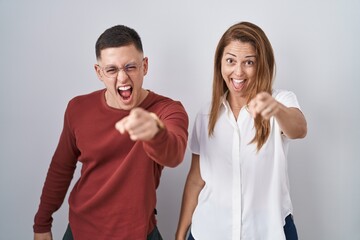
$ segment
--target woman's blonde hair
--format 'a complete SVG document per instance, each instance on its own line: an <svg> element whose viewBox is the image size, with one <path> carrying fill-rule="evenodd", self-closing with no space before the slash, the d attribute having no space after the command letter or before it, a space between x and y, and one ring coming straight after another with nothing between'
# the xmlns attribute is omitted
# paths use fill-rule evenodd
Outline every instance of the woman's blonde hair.
<svg viewBox="0 0 360 240"><path fill-rule="evenodd" d="M272 93L272 88L275 71L275 61L272 47L267 37L261 28L256 25L249 22L241 22L232 26L224 33L219 42L216 49L214 61L214 70L213 85L211 109L210 113L208 130L209 138L213 135L216 122L218 118L222 97L228 89L221 73L221 61L223 56L224 48L233 41L239 41L243 43L250 43L255 48L256 54L256 69L255 80L248 84L247 91L248 95L246 104L259 93L264 91L270 94ZM257 143L257 150L260 150L263 145L266 141L270 132L270 125L269 120L265 120L261 116L257 116L254 121L256 132L254 137L250 143Z"/></svg>

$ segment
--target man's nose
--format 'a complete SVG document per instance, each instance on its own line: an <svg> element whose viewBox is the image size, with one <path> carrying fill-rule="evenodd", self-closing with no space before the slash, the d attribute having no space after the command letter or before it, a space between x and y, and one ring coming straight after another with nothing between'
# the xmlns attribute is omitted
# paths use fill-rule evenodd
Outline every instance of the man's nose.
<svg viewBox="0 0 360 240"><path fill-rule="evenodd" d="M126 80L128 77L127 73L126 73L125 69L121 68L122 69L119 69L117 76L117 80L120 81Z"/></svg>

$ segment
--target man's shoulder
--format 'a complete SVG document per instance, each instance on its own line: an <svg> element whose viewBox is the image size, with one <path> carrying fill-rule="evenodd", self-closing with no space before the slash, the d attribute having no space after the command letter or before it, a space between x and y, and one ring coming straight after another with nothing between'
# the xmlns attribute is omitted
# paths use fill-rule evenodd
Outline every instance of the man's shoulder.
<svg viewBox="0 0 360 240"><path fill-rule="evenodd" d="M162 95L151 91L149 91L149 97L150 99L149 104L154 107L160 107L160 108L172 105L177 105L182 107L182 103L178 100L175 100L167 96Z"/></svg>
<svg viewBox="0 0 360 240"><path fill-rule="evenodd" d="M175 100L169 97L159 94L152 92L150 92L148 101L146 105L144 108L151 112L155 113L161 118L175 114L180 114L184 119L188 119L188 116L186 111L183 105L179 100Z"/></svg>
<svg viewBox="0 0 360 240"><path fill-rule="evenodd" d="M153 99L157 100L172 101L177 101L175 100L170 97L154 92L149 90L149 94Z"/></svg>
<svg viewBox="0 0 360 240"><path fill-rule="evenodd" d="M102 88L101 90L97 90L92 92L80 95L78 95L72 98L69 102L71 104L86 102L90 100L98 100L101 95L101 93L102 95L104 90Z"/></svg>
<svg viewBox="0 0 360 240"><path fill-rule="evenodd" d="M104 90L103 89L101 90L97 90L90 93L85 94L81 95L78 95L74 97L69 101L67 106L67 110L70 111L72 110L76 112L78 111L82 111L89 108L88 107L88 106L92 106L92 109L95 105L100 104L101 104L101 94L102 96Z"/></svg>

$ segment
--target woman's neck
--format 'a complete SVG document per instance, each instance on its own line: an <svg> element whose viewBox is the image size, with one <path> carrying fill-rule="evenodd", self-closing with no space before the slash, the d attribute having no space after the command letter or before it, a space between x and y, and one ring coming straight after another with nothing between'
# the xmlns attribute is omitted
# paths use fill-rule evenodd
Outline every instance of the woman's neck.
<svg viewBox="0 0 360 240"><path fill-rule="evenodd" d="M235 99L228 96L227 99L229 103L231 110L233 113L236 120L237 120L237 118L241 109L246 105L246 99L241 97Z"/></svg>

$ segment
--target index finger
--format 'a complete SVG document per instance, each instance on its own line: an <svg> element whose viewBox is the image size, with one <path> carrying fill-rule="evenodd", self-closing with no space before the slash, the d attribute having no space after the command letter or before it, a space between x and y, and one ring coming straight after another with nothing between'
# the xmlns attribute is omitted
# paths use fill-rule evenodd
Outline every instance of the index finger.
<svg viewBox="0 0 360 240"><path fill-rule="evenodd" d="M122 135L125 131L125 123L127 122L128 118L129 117L125 117L119 121L115 124L115 127Z"/></svg>

